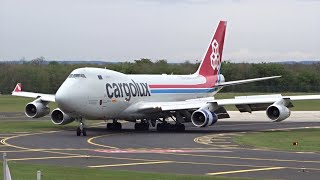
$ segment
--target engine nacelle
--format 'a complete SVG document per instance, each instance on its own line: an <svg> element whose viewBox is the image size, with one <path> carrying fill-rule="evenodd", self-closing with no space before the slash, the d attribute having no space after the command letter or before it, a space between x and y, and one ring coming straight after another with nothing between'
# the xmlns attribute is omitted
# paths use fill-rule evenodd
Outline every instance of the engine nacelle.
<svg viewBox="0 0 320 180"><path fill-rule="evenodd" d="M282 121L286 119L290 116L291 112L286 106L274 104L272 105L271 105L267 108L266 113L268 117L272 120L276 122L278 122Z"/></svg>
<svg viewBox="0 0 320 180"><path fill-rule="evenodd" d="M59 125L63 125L68 124L74 121L75 119L71 117L62 111L58 108L57 108L53 110L51 114L51 120L54 124Z"/></svg>
<svg viewBox="0 0 320 180"><path fill-rule="evenodd" d="M39 118L44 116L50 113L50 108L45 104L39 101L35 100L35 101L28 103L25 107L25 112L26 116L30 117L31 118Z"/></svg>
<svg viewBox="0 0 320 180"><path fill-rule="evenodd" d="M197 127L203 127L210 126L216 123L218 119L217 115L213 112L210 111L206 109L201 109L194 111L191 116L191 120L193 124Z"/></svg>

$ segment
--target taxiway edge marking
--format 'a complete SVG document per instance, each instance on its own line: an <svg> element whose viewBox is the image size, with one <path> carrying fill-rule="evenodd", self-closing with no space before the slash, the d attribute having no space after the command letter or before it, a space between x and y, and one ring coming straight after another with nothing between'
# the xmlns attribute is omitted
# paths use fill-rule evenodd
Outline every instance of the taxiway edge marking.
<svg viewBox="0 0 320 180"><path fill-rule="evenodd" d="M262 168L254 169L241 170L229 171L220 172L210 173L205 174L207 175L217 175L232 174L241 173L250 172L263 171L276 170L281 169L285 169L285 167L270 167L266 168Z"/></svg>
<svg viewBox="0 0 320 180"><path fill-rule="evenodd" d="M171 163L174 161L152 161L154 162L150 162L134 163L118 164L101 165L91 166L87 166L93 168L109 167L113 167L126 166L142 165L156 164Z"/></svg>

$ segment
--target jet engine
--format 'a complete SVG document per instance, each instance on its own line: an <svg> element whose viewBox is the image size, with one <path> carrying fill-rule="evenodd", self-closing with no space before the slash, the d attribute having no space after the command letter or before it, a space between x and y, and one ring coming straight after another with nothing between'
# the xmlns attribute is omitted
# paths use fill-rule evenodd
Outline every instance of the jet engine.
<svg viewBox="0 0 320 180"><path fill-rule="evenodd" d="M28 103L25 107L25 112L26 116L30 117L31 118L39 118L44 116L50 113L50 108L45 104L38 100L35 100L35 101Z"/></svg>
<svg viewBox="0 0 320 180"><path fill-rule="evenodd" d="M282 121L286 119L290 116L291 112L286 106L281 105L277 104L272 104L274 105L271 105L267 108L266 113L268 117L272 120L276 122L278 122Z"/></svg>
<svg viewBox="0 0 320 180"><path fill-rule="evenodd" d="M51 120L54 124L59 125L63 125L68 124L74 121L75 119L71 117L62 111L58 108L57 108L53 110L51 114Z"/></svg>
<svg viewBox="0 0 320 180"><path fill-rule="evenodd" d="M203 127L210 126L217 122L218 118L216 114L215 113L210 111L206 109L200 109L195 111L194 111L191 116L191 122L197 127Z"/></svg>

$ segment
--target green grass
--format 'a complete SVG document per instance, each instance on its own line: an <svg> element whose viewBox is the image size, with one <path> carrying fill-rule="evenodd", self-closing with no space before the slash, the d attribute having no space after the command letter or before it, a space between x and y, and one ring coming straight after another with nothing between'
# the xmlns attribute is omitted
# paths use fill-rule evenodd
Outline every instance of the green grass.
<svg viewBox="0 0 320 180"><path fill-rule="evenodd" d="M0 112L23 112L26 104L32 101L34 100L31 98L16 97L9 95L0 95ZM316 100L312 101L299 101L293 102L295 107L291 109L297 111L320 111L320 100ZM243 96L254 95L269 94L267 93L219 93L214 97L217 99L234 98L234 96ZM283 93L283 95L310 95L315 93ZM237 110L236 107L231 105L232 106L226 106L227 111L228 110ZM56 103L49 103L50 108L53 109L57 107Z"/></svg>
<svg viewBox="0 0 320 180"><path fill-rule="evenodd" d="M242 135L234 138L235 142L245 145L263 148L283 150L294 151L315 151L320 152L320 143L319 139L320 135L320 129L300 129L302 130L279 131L267 132L251 133ZM294 146L292 142L298 142L298 145Z"/></svg>
<svg viewBox="0 0 320 180"><path fill-rule="evenodd" d="M11 173L12 179L17 180L27 180L36 179L36 173L39 169L42 173L42 179L45 180L98 180L113 179L111 180L124 179L138 179L136 180L145 179L168 180L210 180L230 180L243 179L241 178L232 178L220 177L204 176L182 175L173 174L157 173L149 173L130 171L124 171L108 170L85 168L66 167L60 166L44 165L28 164L12 162L8 162ZM2 168L2 162L1 165L0 177L4 176L3 175Z"/></svg>
<svg viewBox="0 0 320 180"><path fill-rule="evenodd" d="M31 98L18 97L9 95L8 95L0 95L0 112L23 112L25 107L27 103L31 102L35 99ZM54 103L50 103L49 105L52 110L58 106Z"/></svg>

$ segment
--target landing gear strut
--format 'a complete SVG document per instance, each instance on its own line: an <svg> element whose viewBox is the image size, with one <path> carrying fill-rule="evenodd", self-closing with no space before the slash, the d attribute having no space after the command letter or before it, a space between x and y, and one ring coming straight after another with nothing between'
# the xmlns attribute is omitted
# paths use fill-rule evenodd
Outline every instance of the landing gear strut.
<svg viewBox="0 0 320 180"><path fill-rule="evenodd" d="M107 129L110 130L121 130L122 128L122 127L121 123L117 122L117 120L113 120L113 122L112 123L108 123L107 125Z"/></svg>
<svg viewBox="0 0 320 180"><path fill-rule="evenodd" d="M82 120L80 120L80 124L76 131L77 136L81 136L81 133L83 136L87 136L86 129L84 123L83 124Z"/></svg>

